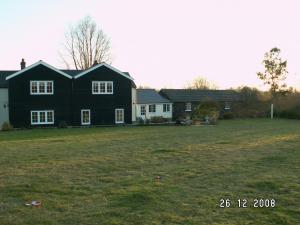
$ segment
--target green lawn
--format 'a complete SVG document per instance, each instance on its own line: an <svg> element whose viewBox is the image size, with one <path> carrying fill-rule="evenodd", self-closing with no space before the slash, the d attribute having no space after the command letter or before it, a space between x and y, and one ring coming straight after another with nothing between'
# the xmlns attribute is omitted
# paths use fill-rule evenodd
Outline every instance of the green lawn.
<svg viewBox="0 0 300 225"><path fill-rule="evenodd" d="M300 224L300 121L254 119L252 120L240 120L222 121L216 126L177 126L88 128L60 129L41 129L7 132L0 132L0 224L10 225L39 224L87 225L102 224L142 225L153 224L197 224L242 224L289 224L293 225ZM276 199L275 208L254 208L252 202L256 199ZM43 204L42 208L31 208L23 204L32 200L41 200ZM231 200L232 205L228 208L220 208L219 203L222 198ZM236 201L240 198L248 200L248 208L238 208ZM161 176L160 180L155 178Z"/></svg>

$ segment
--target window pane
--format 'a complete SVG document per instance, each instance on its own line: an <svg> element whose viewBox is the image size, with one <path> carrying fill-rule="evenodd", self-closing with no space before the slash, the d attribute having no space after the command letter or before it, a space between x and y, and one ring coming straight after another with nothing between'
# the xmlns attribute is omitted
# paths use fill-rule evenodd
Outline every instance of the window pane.
<svg viewBox="0 0 300 225"><path fill-rule="evenodd" d="M47 82L47 93L52 93L53 91L53 83L51 82Z"/></svg>
<svg viewBox="0 0 300 225"><path fill-rule="evenodd" d="M31 93L37 93L37 82L31 82Z"/></svg>
<svg viewBox="0 0 300 225"><path fill-rule="evenodd" d="M38 123L38 112L32 112L32 123Z"/></svg>
<svg viewBox="0 0 300 225"><path fill-rule="evenodd" d="M83 111L82 112L82 123L86 124L90 123L90 112L87 110Z"/></svg>
<svg viewBox="0 0 300 225"><path fill-rule="evenodd" d="M99 87L98 84L100 83L94 82L93 83L93 93L99 93Z"/></svg>
<svg viewBox="0 0 300 225"><path fill-rule="evenodd" d="M47 114L47 121L48 123L52 123L53 121L53 112L52 111L48 111Z"/></svg>
<svg viewBox="0 0 300 225"><path fill-rule="evenodd" d="M191 111L191 103L186 103L186 111Z"/></svg>
<svg viewBox="0 0 300 225"><path fill-rule="evenodd" d="M124 120L124 111L122 109L118 109L117 111L116 109L116 122L123 122Z"/></svg>
<svg viewBox="0 0 300 225"><path fill-rule="evenodd" d="M45 82L39 82L39 93L45 93Z"/></svg>
<svg viewBox="0 0 300 225"><path fill-rule="evenodd" d="M107 93L112 93L113 91L113 86L112 82L105 83L107 84Z"/></svg>
<svg viewBox="0 0 300 225"><path fill-rule="evenodd" d="M105 84L106 83L102 82L100 84L100 93L105 93Z"/></svg>
<svg viewBox="0 0 300 225"><path fill-rule="evenodd" d="M39 120L40 118L39 122L41 123L45 123L46 121L46 114L45 116L46 112L40 112L40 116Z"/></svg>
<svg viewBox="0 0 300 225"><path fill-rule="evenodd" d="M149 112L155 112L156 110L156 105L149 105Z"/></svg>
<svg viewBox="0 0 300 225"><path fill-rule="evenodd" d="M164 104L163 107L163 112L169 112L170 110L170 105L168 104Z"/></svg>

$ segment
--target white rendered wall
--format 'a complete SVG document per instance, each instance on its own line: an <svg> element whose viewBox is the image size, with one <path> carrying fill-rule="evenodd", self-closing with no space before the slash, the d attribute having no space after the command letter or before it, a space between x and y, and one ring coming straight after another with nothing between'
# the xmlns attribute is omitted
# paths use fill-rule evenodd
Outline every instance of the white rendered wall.
<svg viewBox="0 0 300 225"><path fill-rule="evenodd" d="M5 122L9 122L9 116L8 99L8 89L6 88L0 88L0 127Z"/></svg>
<svg viewBox="0 0 300 225"><path fill-rule="evenodd" d="M137 99L136 94L136 88L132 88L132 122L135 122L136 120L137 115L136 114L136 97Z"/></svg>
<svg viewBox="0 0 300 225"><path fill-rule="evenodd" d="M172 118L172 109L173 107L171 103L167 103L170 105L170 111L168 112L163 112L163 104L161 103L157 104L155 104L156 106L156 112L149 112L149 105L153 105L151 104L136 104L136 116L137 118L140 117L144 119L150 119L151 117L158 116L162 116L164 118ZM146 115L141 115L141 110L140 110L142 105L145 105L146 107Z"/></svg>

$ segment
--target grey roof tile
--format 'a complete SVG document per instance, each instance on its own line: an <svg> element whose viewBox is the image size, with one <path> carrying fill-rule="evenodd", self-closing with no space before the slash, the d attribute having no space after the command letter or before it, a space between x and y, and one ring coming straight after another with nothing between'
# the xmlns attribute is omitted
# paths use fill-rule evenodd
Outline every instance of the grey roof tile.
<svg viewBox="0 0 300 225"><path fill-rule="evenodd" d="M137 94L137 104L143 104L160 103L170 103L170 101L159 94L156 90L152 89L138 89L136 90Z"/></svg>
<svg viewBox="0 0 300 225"><path fill-rule="evenodd" d="M221 101L239 101L240 99L240 95L236 91L230 90L204 90L184 89L163 89L159 92L173 102L196 102L208 100Z"/></svg>

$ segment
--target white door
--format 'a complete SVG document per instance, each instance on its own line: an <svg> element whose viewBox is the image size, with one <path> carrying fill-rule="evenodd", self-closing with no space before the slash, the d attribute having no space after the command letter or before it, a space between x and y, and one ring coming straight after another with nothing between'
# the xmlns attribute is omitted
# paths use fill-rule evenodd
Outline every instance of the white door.
<svg viewBox="0 0 300 225"><path fill-rule="evenodd" d="M141 118L145 119L146 117L146 105L141 105L140 108L140 112Z"/></svg>
<svg viewBox="0 0 300 225"><path fill-rule="evenodd" d="M81 125L88 125L92 124L90 122L90 110L88 109L85 109L81 110Z"/></svg>
<svg viewBox="0 0 300 225"><path fill-rule="evenodd" d="M124 123L124 109L116 109L115 112L115 123Z"/></svg>

